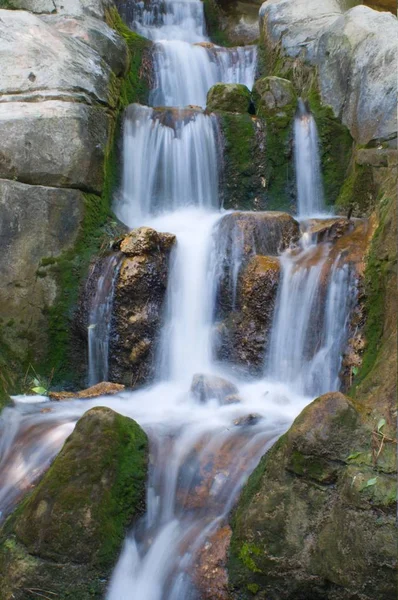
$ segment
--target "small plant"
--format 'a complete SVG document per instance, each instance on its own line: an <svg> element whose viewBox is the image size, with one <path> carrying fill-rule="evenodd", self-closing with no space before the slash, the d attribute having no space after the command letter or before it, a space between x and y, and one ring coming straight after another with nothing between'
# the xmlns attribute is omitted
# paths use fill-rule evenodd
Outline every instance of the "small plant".
<svg viewBox="0 0 398 600"><path fill-rule="evenodd" d="M50 388L53 376L54 370L51 371L50 377L46 378L38 375L33 366L30 364L25 375L23 383L23 389L25 393L32 393L39 395L47 395Z"/></svg>

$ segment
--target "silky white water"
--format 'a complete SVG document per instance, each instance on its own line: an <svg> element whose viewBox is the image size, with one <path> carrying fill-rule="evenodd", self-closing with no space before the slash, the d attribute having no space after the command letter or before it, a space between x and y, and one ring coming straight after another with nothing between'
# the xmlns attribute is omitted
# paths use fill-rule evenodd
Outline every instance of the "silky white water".
<svg viewBox="0 0 398 600"><path fill-rule="evenodd" d="M120 256L113 254L105 258L101 267L101 272L97 280L96 291L90 305L88 331L88 382L90 386L100 382L108 380L109 362L108 358L109 350L109 343L113 300L115 284L118 276L120 261Z"/></svg>
<svg viewBox="0 0 398 600"><path fill-rule="evenodd" d="M309 334L328 248L314 258L315 268L300 264L308 249L282 256L283 273L272 332L270 366L265 377L255 382L236 378L226 365L223 371L213 360L211 343L219 272L219 221L225 213L219 210L217 132L214 120L198 111L160 111L134 104L126 110L123 143L123 182L115 204L116 215L129 227L144 225L176 234L178 243L171 257L166 311L156 361L157 378L154 385L108 397L64 402L20 403L3 411L1 422L0 509L5 515L51 462L81 415L94 406L107 406L136 420L149 435L151 451L146 513L128 534L108 587L107 600L184 600L200 598L195 570L197 559L209 536L226 521L243 485L260 458L308 403L317 384L306 383L306 375L322 364L322 380L337 386L342 339L340 330L348 318L349 305L340 303L341 294L346 292L349 276L336 261L327 285L327 312L315 336ZM175 48L164 54L162 67L155 65L158 90L168 102L202 104L213 79L208 77L216 54L227 56L216 49L185 44L169 59ZM180 3L137 3L133 26L155 39L172 38L177 41L204 39L203 8L199 1ZM223 405L215 395L201 402L190 392L191 381L196 373L224 376L238 387L238 403ZM256 52L235 50L238 61L230 65L236 78L253 78ZM230 291L234 305L243 252L231 250L224 253L232 279ZM179 91L187 47L199 58L191 63L192 72ZM197 65L203 61L203 76L198 74ZM247 52L252 52L250 64L246 64ZM285 318L290 324L290 339ZM303 364L304 347L307 359Z"/></svg>
<svg viewBox="0 0 398 600"><path fill-rule="evenodd" d="M324 214L325 210L319 148L319 141L315 119L304 102L300 98L294 124L294 150L297 194L298 216L302 218L312 216Z"/></svg>

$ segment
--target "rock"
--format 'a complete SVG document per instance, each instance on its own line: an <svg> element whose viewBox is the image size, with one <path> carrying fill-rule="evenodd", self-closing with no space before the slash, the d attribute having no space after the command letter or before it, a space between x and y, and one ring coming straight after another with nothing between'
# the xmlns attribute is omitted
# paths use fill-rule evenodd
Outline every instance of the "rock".
<svg viewBox="0 0 398 600"><path fill-rule="evenodd" d="M234 420L234 424L235 426L244 427L256 425L263 417L260 415L256 413L251 413L249 414L238 418Z"/></svg>
<svg viewBox="0 0 398 600"><path fill-rule="evenodd" d="M357 6L340 17L319 39L318 61L322 66L320 73L320 86L324 101L331 105L336 115L340 115L344 124L348 127L354 139L360 144L365 144L373 139L388 138L397 133L396 110L397 83L395 75L398 66L397 49L398 23L396 17L388 13L378 13L365 6Z"/></svg>
<svg viewBox="0 0 398 600"><path fill-rule="evenodd" d="M268 208L266 173L266 124L263 119L246 114L231 113L219 111L216 115L223 144L222 186L220 190L220 199L224 209L245 210L264 210Z"/></svg>
<svg viewBox="0 0 398 600"><path fill-rule="evenodd" d="M141 227L130 232L120 243L120 250L127 256L136 256L154 253L160 249L164 251L169 251L176 241L176 235L166 233L160 234L154 230L148 227Z"/></svg>
<svg viewBox="0 0 398 600"><path fill-rule="evenodd" d="M207 97L207 105L206 109L210 112L216 110L229 112L248 113L251 102L251 95L249 90L245 85L239 84L233 84L219 83L212 86L208 92Z"/></svg>
<svg viewBox="0 0 398 600"><path fill-rule="evenodd" d="M88 16L75 17L67 15L53 15L49 16L42 16L42 19L58 31L70 38L77 39L86 44L97 52L102 59L109 65L114 73L118 76L123 75L127 69L128 61L128 57L127 46L124 40L110 27L105 23L99 19Z"/></svg>
<svg viewBox="0 0 398 600"><path fill-rule="evenodd" d="M148 455L148 444L146 435L134 421L107 408L99 407L90 410L79 420L74 431L48 471L32 493L7 521L3 529L0 552L0 571L2 575L2 599L9 600L13 598L24 600L30 597L30 589L40 589L59 597L89 598L93 592L99 597L105 594L108 579L120 551L127 527L143 512L145 503L145 489Z"/></svg>
<svg viewBox="0 0 398 600"><path fill-rule="evenodd" d="M396 119L395 112L397 84L394 74L397 67L397 40L398 24L397 19L389 13L377 12L365 6L356 6L343 14L342 6L334 0L329 0L320 4L314 0L299 0L295 2L288 0L267 0L260 9L262 40L266 54L269 74L282 75L294 69L292 77L301 94L307 88L316 67L318 75L318 82L323 103L332 107L335 115L347 126L354 140L360 144L366 144L372 140L396 138Z"/></svg>
<svg viewBox="0 0 398 600"><path fill-rule="evenodd" d="M219 45L228 46L241 46L256 43L259 35L258 16L259 3L255 0L248 0L243 4L235 0L230 1L226 3L219 0L207 0L204 4L204 10L208 32L212 40Z"/></svg>
<svg viewBox="0 0 398 600"><path fill-rule="evenodd" d="M392 476L375 466L369 448L371 432L352 400L336 392L323 395L309 405L296 420L290 429L263 458L247 483L232 521L233 534L229 551L229 579L234 597L250 598L249 590L256 590L255 594L286 600L301 598L345 599L357 596L367 600L377 597L392 600L395 596L395 577L396 555L394 522L395 516L395 483Z"/></svg>
<svg viewBox="0 0 398 600"><path fill-rule="evenodd" d="M286 213L274 211L266 212L235 212L225 215L220 222L217 232L217 237L220 241L218 246L226 255L229 263L234 246L239 246L239 252L246 259L255 254L277 256L290 246L296 243L299 238L299 224L292 216Z"/></svg>
<svg viewBox="0 0 398 600"><path fill-rule="evenodd" d="M47 343L48 311L54 304L58 290L57 275L52 269L60 255L73 247L83 218L84 195L78 190L60 189L41 186L32 186L8 180L0 180L0 237L1 241L0 270L2 284L0 290L0 319L10 325L1 327L2 351L8 346L12 355L22 357L28 349L39 360L43 358Z"/></svg>
<svg viewBox="0 0 398 600"><path fill-rule="evenodd" d="M336 218L319 219L319 218L307 220L302 226L304 232L308 234L316 243L328 242L332 242L354 228L354 223L345 218L338 217Z"/></svg>
<svg viewBox="0 0 398 600"><path fill-rule="evenodd" d="M222 404L227 404L231 403L231 396L234 402L235 402L238 397L239 392L237 387L229 381L221 377L211 375L195 374L193 378L190 391L194 398L203 404L209 400L217 399Z"/></svg>
<svg viewBox="0 0 398 600"><path fill-rule="evenodd" d="M0 134L3 141L0 153L0 178L19 180L24 183L47 186L77 188L98 193L102 190L104 173L103 163L110 124L110 118L107 111L99 107L90 107L82 103L54 100L50 100L43 102L10 102L0 103Z"/></svg>
<svg viewBox="0 0 398 600"><path fill-rule="evenodd" d="M60 401L74 398L77 399L88 399L108 395L112 395L117 394L125 389L125 386L120 384L108 382L102 382L92 386L87 389L77 392L54 392L50 391L48 394L51 400Z"/></svg>
<svg viewBox="0 0 398 600"><path fill-rule="evenodd" d="M169 256L176 239L174 235L157 232L150 228L142 227L131 232L120 244L121 251L127 254L122 263L114 295L113 314L110 347L110 377L112 381L119 381L130 388L148 381L154 376L154 357L163 319L168 273Z"/></svg>
<svg viewBox="0 0 398 600"><path fill-rule="evenodd" d="M2 68L0 76L1 102L16 101L58 100L83 101L89 104L95 102L106 105L110 99L109 88L111 69L92 48L78 39L67 37L33 14L25 11L7 11L0 12L0 52L2 56Z"/></svg>
<svg viewBox="0 0 398 600"><path fill-rule="evenodd" d="M253 90L253 96L257 111L260 109L265 116L277 113L284 109L288 109L290 115L296 108L297 96L292 83L288 80L279 77L269 76L256 80Z"/></svg>
<svg viewBox="0 0 398 600"><path fill-rule="evenodd" d="M200 553L196 564L194 568L193 580L200 593L201 600L229 600L228 587L228 578L226 570L227 554L231 536L231 528L227 525L220 528L207 539Z"/></svg>
<svg viewBox="0 0 398 600"><path fill-rule="evenodd" d="M255 255L241 273L238 289L236 305L219 326L216 340L217 356L222 360L226 360L238 366L246 372L257 375L263 372L267 346L270 335L276 298L280 275L280 266L278 258Z"/></svg>
<svg viewBox="0 0 398 600"><path fill-rule="evenodd" d="M7 0L10 7L18 9L24 9L34 13L50 13L65 14L79 17L86 15L104 20L106 15L106 10L113 6L113 0L69 0L66 2L63 0Z"/></svg>

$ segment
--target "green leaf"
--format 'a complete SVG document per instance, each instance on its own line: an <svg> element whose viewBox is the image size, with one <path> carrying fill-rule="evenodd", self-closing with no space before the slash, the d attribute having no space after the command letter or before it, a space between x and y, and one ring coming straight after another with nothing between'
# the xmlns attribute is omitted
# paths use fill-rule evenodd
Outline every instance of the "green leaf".
<svg viewBox="0 0 398 600"><path fill-rule="evenodd" d="M361 457L362 452L355 452L351 454L345 459L348 460L353 460L359 457L360 455Z"/></svg>
<svg viewBox="0 0 398 600"><path fill-rule="evenodd" d="M377 428L378 431L380 432L383 427L385 426L386 422L387 421L383 418L381 418L378 423Z"/></svg>
<svg viewBox="0 0 398 600"><path fill-rule="evenodd" d="M377 477L371 479L369 479L364 487L365 488L367 488L375 485L377 481Z"/></svg>
<svg viewBox="0 0 398 600"><path fill-rule="evenodd" d="M352 366L352 373L355 377L357 375L359 370L358 367L354 366L353 368Z"/></svg>
<svg viewBox="0 0 398 600"><path fill-rule="evenodd" d="M31 391L35 393L36 394L41 395L45 395L47 394L47 390L43 387L39 386L31 389Z"/></svg>

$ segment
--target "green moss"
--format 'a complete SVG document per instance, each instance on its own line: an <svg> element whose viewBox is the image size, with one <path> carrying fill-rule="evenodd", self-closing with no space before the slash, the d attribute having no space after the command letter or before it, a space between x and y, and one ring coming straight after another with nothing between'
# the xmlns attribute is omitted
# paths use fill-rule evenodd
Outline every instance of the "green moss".
<svg viewBox="0 0 398 600"><path fill-rule="evenodd" d="M370 375L376 364L382 346L385 323L386 304L389 300L387 291L389 282L396 272L396 251L392 255L387 251L388 245L387 238L393 234L391 223L392 215L395 209L395 196L387 196L379 205L379 224L373 236L367 258L365 272L365 304L366 322L364 331L366 346L362 361L362 365L356 378L351 392L355 397L356 387Z"/></svg>
<svg viewBox="0 0 398 600"><path fill-rule="evenodd" d="M207 110L212 111L218 110L222 111L243 113L247 113L249 109L251 101L251 95L249 90L245 85L239 84L232 84L218 83L211 87L207 95Z"/></svg>
<svg viewBox="0 0 398 600"><path fill-rule="evenodd" d="M259 585L254 583L251 583L247 585L247 587L248 591L252 593L254 596L259 591L260 587Z"/></svg>
<svg viewBox="0 0 398 600"><path fill-rule="evenodd" d="M215 0L203 0L204 12L208 34L212 42L216 44L221 46L228 47L232 45L228 38L226 34L221 28L221 20L222 14L220 8Z"/></svg>
<svg viewBox="0 0 398 600"><path fill-rule="evenodd" d="M351 209L354 216L364 216L370 214L375 207L377 195L377 187L374 180L373 171L372 167L367 165L358 165L354 163L349 174L345 180L336 202L336 206L340 209L344 209L347 211Z"/></svg>
<svg viewBox="0 0 398 600"><path fill-rule="evenodd" d="M258 573L262 571L257 567L255 562L254 557L261 555L261 550L253 544L245 542L242 546L239 553L239 557L245 567L254 573Z"/></svg>
<svg viewBox="0 0 398 600"><path fill-rule="evenodd" d="M332 108L321 103L319 91L317 85L313 84L308 94L308 100L317 125L320 143L320 147L321 165L324 189L325 199L327 205L333 205L338 198L347 175L352 153L353 145L353 141L347 128L342 124L334 116Z"/></svg>

